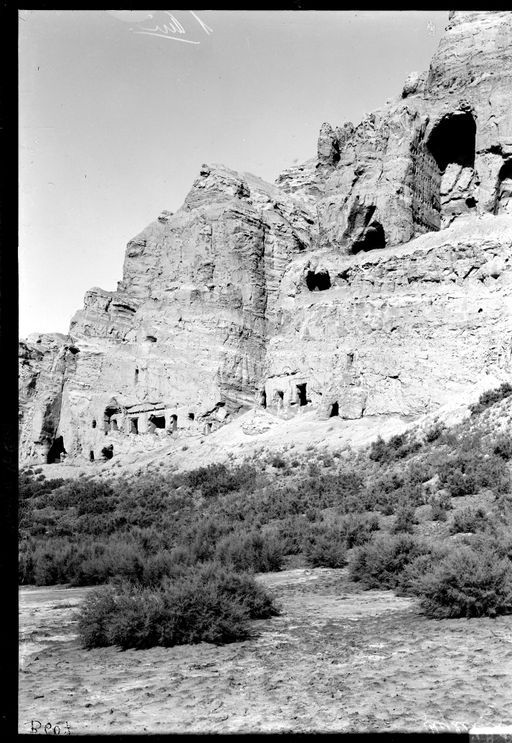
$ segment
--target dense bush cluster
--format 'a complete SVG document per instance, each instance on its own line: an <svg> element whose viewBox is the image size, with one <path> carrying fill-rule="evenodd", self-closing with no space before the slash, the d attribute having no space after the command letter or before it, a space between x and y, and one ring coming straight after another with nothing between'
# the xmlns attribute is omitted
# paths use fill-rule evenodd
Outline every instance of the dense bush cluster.
<svg viewBox="0 0 512 743"><path fill-rule="evenodd" d="M201 642L224 643L245 639L250 636L249 620L267 618L278 614L278 608L251 576L225 570L216 564L209 563L194 569L189 568L164 579L158 586L149 588L141 584L119 582L96 589L86 599L79 621L79 630L84 646L88 648L115 645L124 649L197 643Z"/></svg>
<svg viewBox="0 0 512 743"><path fill-rule="evenodd" d="M349 573L352 580L361 582L366 588L396 588L400 583L400 577L406 566L421 554L428 551L410 535L400 534L391 536L384 534L377 536L365 545L355 551L349 564Z"/></svg>
<svg viewBox="0 0 512 743"><path fill-rule="evenodd" d="M424 574L419 576L414 588L414 593L420 596L421 606L428 616L437 618L491 616L512 612L512 580L510 560L500 559L496 551L489 546L482 548L473 548L467 545L461 545L448 552L441 561L435 563Z"/></svg>
<svg viewBox="0 0 512 743"><path fill-rule="evenodd" d="M501 458L506 461L512 460L512 437L507 435L501 434L503 435L498 436L494 444L493 453Z"/></svg>
<svg viewBox="0 0 512 743"><path fill-rule="evenodd" d="M470 408L472 415L477 415L481 413L490 406L512 395L512 385L509 383L503 383L498 388L484 392L479 398L478 402L470 406Z"/></svg>
<svg viewBox="0 0 512 743"><path fill-rule="evenodd" d="M504 459L493 452L483 452L481 445L476 444L472 450L458 452L449 456L439 464L437 473L441 484L452 497L462 496L479 492L482 488L489 488L499 493L506 492L510 489L510 471Z"/></svg>
<svg viewBox="0 0 512 743"><path fill-rule="evenodd" d="M307 533L303 543L303 548L307 562L312 567L342 568L346 563L346 544L342 534L339 529L333 526L327 526L323 524L319 524L311 528Z"/></svg>
<svg viewBox="0 0 512 743"><path fill-rule="evenodd" d="M199 489L204 497L208 497L217 496L228 492L244 490L244 492L253 490L256 479L256 472L253 467L247 466L241 466L229 469L225 464L220 463L218 464L213 464L193 470L185 475L185 483L191 488L195 490Z"/></svg>
<svg viewBox="0 0 512 743"><path fill-rule="evenodd" d="M124 647L146 647L150 644L208 641L221 642L246 636L249 619L257 615L247 596L263 596L250 574L280 570L293 555L294 564L338 568L348 565L351 578L367 588L390 588L419 597L429 616L468 616L506 612L512 547L511 465L512 441L509 435L482 429L487 416L482 415L449 430L439 422L421 436L408 433L375 442L366 451L353 456L307 454L309 461L287 460L283 454L269 456L273 471L250 463L235 466L217 464L176 475L146 473L105 483L84 477L74 481L46 480L39 472L27 471L20 475L19 533L20 537L19 581L23 584L62 584L103 586L86 607L81 630L88 646L114 643ZM482 410L511 393L505 384L480 398ZM428 517L439 534L438 542L421 538L422 520ZM474 498L483 491L492 507L475 505ZM238 600L234 585L246 587L246 602ZM481 570L470 580L471 567L481 555ZM486 575L489 579L489 595L483 596Z"/></svg>
<svg viewBox="0 0 512 743"><path fill-rule="evenodd" d="M512 612L512 572L510 559L502 556L500 546L495 540L488 539L472 544L460 544L440 546L432 546L410 536L385 536L376 538L355 552L349 564L350 577L354 580L359 581L367 588L393 588L403 595L418 596L424 613L433 618L491 616Z"/></svg>
<svg viewBox="0 0 512 743"><path fill-rule="evenodd" d="M487 522L487 515L483 508L472 508L468 507L460 510L455 513L449 527L451 534L474 532L484 529Z"/></svg>
<svg viewBox="0 0 512 743"><path fill-rule="evenodd" d="M382 463L387 462L391 462L398 459L403 459L419 450L422 447L420 442L412 438L408 432L393 436L386 443L380 436L371 445L369 456L371 460Z"/></svg>

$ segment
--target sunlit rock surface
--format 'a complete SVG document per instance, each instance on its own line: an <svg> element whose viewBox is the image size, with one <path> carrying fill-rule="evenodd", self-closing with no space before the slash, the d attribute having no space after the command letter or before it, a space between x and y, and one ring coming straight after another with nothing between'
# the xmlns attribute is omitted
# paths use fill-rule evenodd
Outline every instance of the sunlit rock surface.
<svg viewBox="0 0 512 743"><path fill-rule="evenodd" d="M250 408L262 409L277 422L314 409L319 419L338 416L351 420L376 415L416 416L433 410L485 380L503 382L512 376L512 16L510 12L451 12L449 24L428 71L409 75L396 99L358 124L330 122L321 125L316 156L285 171L271 184L220 165L204 164L178 212L165 211L127 244L122 280L114 293L93 287L70 323L69 335L35 335L20 343L20 454L22 461L99 460L123 452L144 452L171 440L179 432L204 436ZM272 423L254 420L255 430Z"/></svg>

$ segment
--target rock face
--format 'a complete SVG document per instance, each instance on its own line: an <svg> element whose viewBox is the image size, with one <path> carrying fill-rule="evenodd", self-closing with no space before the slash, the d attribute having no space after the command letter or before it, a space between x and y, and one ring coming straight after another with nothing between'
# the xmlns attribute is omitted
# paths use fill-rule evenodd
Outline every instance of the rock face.
<svg viewBox="0 0 512 743"><path fill-rule="evenodd" d="M218 165L203 165L182 207L174 214L166 211L128 243L122 278L115 293L92 288L72 320L68 336L34 336L20 344L20 452L23 461L57 461L64 456L99 459L117 452L153 448L179 432L210 432L244 408L263 407L282 418L297 415L306 406L316 407L319 417L399 414L411 416L430 411L487 378L490 382L512 378L512 16L511 12L454 12L428 72L410 74L398 98L357 125L321 126L316 157L279 175L274 185Z"/></svg>

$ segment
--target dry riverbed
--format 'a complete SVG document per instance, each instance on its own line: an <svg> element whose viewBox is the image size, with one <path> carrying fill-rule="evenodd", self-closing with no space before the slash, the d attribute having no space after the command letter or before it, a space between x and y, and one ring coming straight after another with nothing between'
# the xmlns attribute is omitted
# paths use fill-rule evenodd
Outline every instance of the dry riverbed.
<svg viewBox="0 0 512 743"><path fill-rule="evenodd" d="M118 733L271 732L464 731L478 725L512 725L512 616L488 619L434 621L420 616L415 602L386 591L363 591L348 581L344 570L296 569L258 577L275 595L284 612L279 617L254 622L255 638L221 647L205 644L139 651L105 648L87 651L80 647L74 614L90 588L28 587L20 590L19 733L31 732L32 720L53 724L68 725L72 734Z"/></svg>

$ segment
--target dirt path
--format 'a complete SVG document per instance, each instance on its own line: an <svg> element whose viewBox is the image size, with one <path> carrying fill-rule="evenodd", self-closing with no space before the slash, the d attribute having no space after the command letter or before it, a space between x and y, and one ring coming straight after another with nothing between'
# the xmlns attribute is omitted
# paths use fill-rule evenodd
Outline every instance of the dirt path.
<svg viewBox="0 0 512 743"><path fill-rule="evenodd" d="M418 614L415 603L385 591L361 591L347 580L345 571L295 569L258 578L272 590L283 607L282 616L254 623L256 638L218 648L207 644L141 651L121 651L111 648L86 651L79 647L73 615L88 589L32 588L21 589L20 608L21 649L20 676L19 732L30 732L31 720L69 725L72 733L283 732L337 732L466 730L476 725L512 725L512 616L497 619L431 621Z"/></svg>

